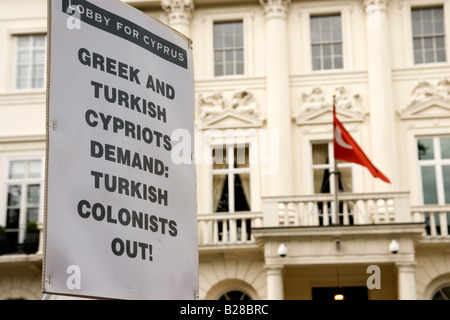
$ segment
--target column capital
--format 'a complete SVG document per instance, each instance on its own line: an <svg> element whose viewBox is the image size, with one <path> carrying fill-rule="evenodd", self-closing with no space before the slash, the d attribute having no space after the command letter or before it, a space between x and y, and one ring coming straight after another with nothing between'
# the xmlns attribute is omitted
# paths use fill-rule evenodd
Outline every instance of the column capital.
<svg viewBox="0 0 450 320"><path fill-rule="evenodd" d="M374 11L386 11L388 4L389 0L362 0L363 7L367 15L368 14L373 14Z"/></svg>
<svg viewBox="0 0 450 320"><path fill-rule="evenodd" d="M266 18L277 17L286 17L287 11L288 13L288 8L291 1L292 0L260 0L260 4L263 6Z"/></svg>
<svg viewBox="0 0 450 320"><path fill-rule="evenodd" d="M194 4L193 0L161 0L161 6L166 12L169 16L169 19L174 20L190 20L192 15L192 11L194 10Z"/></svg>
<svg viewBox="0 0 450 320"><path fill-rule="evenodd" d="M415 267L417 263L418 262L412 261L398 261L400 262L395 262L396 268L397 266L398 271L407 272L413 272L415 271Z"/></svg>

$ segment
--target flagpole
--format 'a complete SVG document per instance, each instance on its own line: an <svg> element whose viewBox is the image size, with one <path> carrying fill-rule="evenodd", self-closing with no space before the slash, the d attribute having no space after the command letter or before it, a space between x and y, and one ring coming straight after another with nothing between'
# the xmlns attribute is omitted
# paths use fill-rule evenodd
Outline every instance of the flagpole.
<svg viewBox="0 0 450 320"><path fill-rule="evenodd" d="M334 173L334 206L333 211L336 226L337 225L339 224L339 209L338 196L339 180L338 182L339 177L339 173L338 171L336 159L334 155L335 155L334 144L335 143L333 143ZM335 99L336 97L334 92L333 95L333 142L334 142L335 126L334 120L335 114Z"/></svg>

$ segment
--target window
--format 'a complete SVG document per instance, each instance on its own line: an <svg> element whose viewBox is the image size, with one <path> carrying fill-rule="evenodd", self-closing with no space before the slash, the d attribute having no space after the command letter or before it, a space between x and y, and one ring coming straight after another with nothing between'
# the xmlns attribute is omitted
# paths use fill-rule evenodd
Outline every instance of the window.
<svg viewBox="0 0 450 320"><path fill-rule="evenodd" d="M25 36L16 36L16 52L15 89L43 89L45 81L46 50L46 35L27 35Z"/></svg>
<svg viewBox="0 0 450 320"><path fill-rule="evenodd" d="M34 159L32 160L17 160L9 162L9 169L6 184L7 195L6 208L6 214L5 229L9 252L17 252L26 239L27 233L27 229L30 230L37 221L39 217L42 179L42 159Z"/></svg>
<svg viewBox="0 0 450 320"><path fill-rule="evenodd" d="M412 9L411 15L412 16L414 59L416 64L427 63L442 62L446 61L444 24L443 7L436 7L432 8L424 8Z"/></svg>
<svg viewBox="0 0 450 320"><path fill-rule="evenodd" d="M215 76L221 76L240 75L244 74L244 56L243 33L243 21L235 21L233 22L218 22L214 23L214 56Z"/></svg>
<svg viewBox="0 0 450 320"><path fill-rule="evenodd" d="M250 296L245 293L241 291L230 291L226 293L219 298L220 302L222 300L246 300L244 301L252 300Z"/></svg>
<svg viewBox="0 0 450 320"><path fill-rule="evenodd" d="M249 152L249 146L243 146L239 147L235 146L228 146L224 147L220 146L213 149L213 211L218 212L250 211L250 175Z"/></svg>
<svg viewBox="0 0 450 320"><path fill-rule="evenodd" d="M437 137L419 138L417 141L419 165L421 180L423 200L423 204L437 204L439 205L450 204L450 136L445 137ZM425 212L425 218L427 235L432 235L435 229L437 235L441 235L442 228L446 228L448 234L450 231L450 212L442 213L446 219L440 220L440 212Z"/></svg>
<svg viewBox="0 0 450 320"><path fill-rule="evenodd" d="M212 152L213 162L213 211L217 213L231 213L251 210L250 191L250 177L249 146L223 146L214 148ZM231 234L237 234L237 241L247 240L251 239L251 219L238 219L232 222L228 218L227 220L219 221L217 226L219 237L218 241L233 241Z"/></svg>
<svg viewBox="0 0 450 320"><path fill-rule="evenodd" d="M341 20L340 14L335 15L310 17L311 46L312 54L312 66L313 70L342 69L343 67L343 52Z"/></svg>
<svg viewBox="0 0 450 320"><path fill-rule="evenodd" d="M318 143L312 145L313 163L314 193L334 193L334 174L330 174L334 169L333 145L331 141L328 143ZM337 160L338 164L339 176L339 192L352 192L352 164L350 163Z"/></svg>
<svg viewBox="0 0 450 320"><path fill-rule="evenodd" d="M450 300L450 287L445 287L439 290L433 295L432 300Z"/></svg>
<svg viewBox="0 0 450 320"><path fill-rule="evenodd" d="M450 204L450 136L446 137L436 137L420 138L417 140L418 156L421 178L423 201L424 204Z"/></svg>
<svg viewBox="0 0 450 320"><path fill-rule="evenodd" d="M315 143L312 145L314 193L334 193L334 188L335 174L333 174L334 169L333 142L329 142L327 143ZM339 173L339 178L338 182L339 192L353 192L352 181L352 164L350 163L337 160L337 164ZM333 219L331 215L332 211L332 202L330 201L325 203L319 202L318 204L319 216L319 225L328 225L332 224ZM339 223L343 224L344 220L343 203L339 200ZM349 224L353 224L352 207L349 207ZM328 222L324 222L324 215L328 218Z"/></svg>

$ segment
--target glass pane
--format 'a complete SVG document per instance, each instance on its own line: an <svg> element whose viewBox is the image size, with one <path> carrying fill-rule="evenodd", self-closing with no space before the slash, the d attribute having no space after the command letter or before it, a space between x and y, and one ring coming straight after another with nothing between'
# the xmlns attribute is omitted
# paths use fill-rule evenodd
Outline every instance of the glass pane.
<svg viewBox="0 0 450 320"><path fill-rule="evenodd" d="M333 45L334 54L337 55L342 55L342 44L337 44Z"/></svg>
<svg viewBox="0 0 450 320"><path fill-rule="evenodd" d="M216 63L215 68L215 76L221 76L225 75L223 73L223 64L219 64L218 66Z"/></svg>
<svg viewBox="0 0 450 320"><path fill-rule="evenodd" d="M342 192L353 192L352 185L352 169L348 167L346 168L339 168L340 175L339 184L339 191Z"/></svg>
<svg viewBox="0 0 450 320"><path fill-rule="evenodd" d="M445 202L446 204L450 204L450 166L448 165L442 167L443 175L444 190L445 196Z"/></svg>
<svg viewBox="0 0 450 320"><path fill-rule="evenodd" d="M323 55L326 56L330 56L331 54L331 45L323 45Z"/></svg>
<svg viewBox="0 0 450 320"><path fill-rule="evenodd" d="M329 164L328 153L328 144L324 143L326 144L314 144L312 145L313 151L313 164Z"/></svg>
<svg viewBox="0 0 450 320"><path fill-rule="evenodd" d="M328 57L324 57L323 62L324 64L323 69L328 70L328 69L332 69L332 59Z"/></svg>
<svg viewBox="0 0 450 320"><path fill-rule="evenodd" d="M19 51L17 55L17 61L19 64L28 63L29 57L29 52L27 51Z"/></svg>
<svg viewBox="0 0 450 320"><path fill-rule="evenodd" d="M244 59L244 55L243 50L237 50L235 51L236 61L243 61Z"/></svg>
<svg viewBox="0 0 450 320"><path fill-rule="evenodd" d="M433 38L429 37L428 38L424 38L424 48L427 49L433 49Z"/></svg>
<svg viewBox="0 0 450 320"><path fill-rule="evenodd" d="M446 57L445 50L437 50L436 55L436 61L439 62L444 62L446 61Z"/></svg>
<svg viewBox="0 0 450 320"><path fill-rule="evenodd" d="M28 162L28 178L40 178L41 176L41 168L42 170L41 164L41 160L32 160Z"/></svg>
<svg viewBox="0 0 450 320"><path fill-rule="evenodd" d="M444 21L442 20L437 20L439 21L435 21L435 25L434 26L435 30L435 34L443 34L444 32Z"/></svg>
<svg viewBox="0 0 450 320"><path fill-rule="evenodd" d="M232 51L228 50L230 51L225 51L225 61L228 62L233 62L234 60L234 51Z"/></svg>
<svg viewBox="0 0 450 320"><path fill-rule="evenodd" d="M418 139L418 159L421 160L425 160L434 159L434 155L433 140L430 138L425 138L423 139Z"/></svg>
<svg viewBox="0 0 450 320"><path fill-rule="evenodd" d="M8 201L7 206L9 207L20 206L21 191L21 187L18 185L12 185L14 186L9 186L8 191Z"/></svg>
<svg viewBox="0 0 450 320"><path fill-rule="evenodd" d="M424 21L423 26L423 28L424 34L429 35L433 34L433 26L432 21Z"/></svg>
<svg viewBox="0 0 450 320"><path fill-rule="evenodd" d="M423 196L424 204L438 204L438 201L436 185L436 180L435 167L433 166L425 166L421 168L422 178L422 184Z"/></svg>
<svg viewBox="0 0 450 320"><path fill-rule="evenodd" d="M414 51L414 60L416 64L419 64L424 62L423 60L423 56L422 51Z"/></svg>
<svg viewBox="0 0 450 320"><path fill-rule="evenodd" d="M430 63L435 62L435 56L434 51L430 50L431 51L425 51L425 62Z"/></svg>
<svg viewBox="0 0 450 320"><path fill-rule="evenodd" d="M223 51L216 51L214 56L215 64L217 65L219 63L223 63L224 59Z"/></svg>
<svg viewBox="0 0 450 320"><path fill-rule="evenodd" d="M343 62L342 57L335 57L334 60L334 68L337 69L342 69L343 67Z"/></svg>
<svg viewBox="0 0 450 320"><path fill-rule="evenodd" d="M236 73L237 75L241 75L244 74L244 65L241 61L241 63L237 63L236 66Z"/></svg>
<svg viewBox="0 0 450 320"><path fill-rule="evenodd" d="M217 147L212 150L213 169L222 169L227 168L227 149L224 147Z"/></svg>
<svg viewBox="0 0 450 320"><path fill-rule="evenodd" d="M330 193L330 178L329 169L315 169L314 172L314 193Z"/></svg>
<svg viewBox="0 0 450 320"><path fill-rule="evenodd" d="M229 208L228 187L228 177L225 175L213 175L213 212L229 212Z"/></svg>
<svg viewBox="0 0 450 320"><path fill-rule="evenodd" d="M249 160L249 148L247 147L242 147L238 148L235 148L234 151L234 167L237 168L242 168L246 167L247 169L250 165Z"/></svg>
<svg viewBox="0 0 450 320"><path fill-rule="evenodd" d="M412 25L413 29L413 35L417 36L418 35L422 35L422 31L421 26L422 26L420 22L421 21L414 20L414 17L413 19Z"/></svg>
<svg viewBox="0 0 450 320"><path fill-rule="evenodd" d="M234 174L234 189L235 211L250 211L250 205L249 207L250 199L250 174Z"/></svg>
<svg viewBox="0 0 450 320"><path fill-rule="evenodd" d="M38 221L39 209L40 208L36 208L32 207L34 208L28 208L27 211L27 223L33 222L37 222Z"/></svg>
<svg viewBox="0 0 450 320"><path fill-rule="evenodd" d="M28 47L30 43L30 39L32 39L28 36L21 36L17 37L17 45L19 48L23 48Z"/></svg>
<svg viewBox="0 0 450 320"><path fill-rule="evenodd" d="M313 70L321 70L322 68L321 63L321 59L319 58L313 58L312 64L313 66Z"/></svg>
<svg viewBox="0 0 450 320"><path fill-rule="evenodd" d="M319 45L312 45L312 57L315 58L315 57L320 58L321 56L321 46Z"/></svg>
<svg viewBox="0 0 450 320"><path fill-rule="evenodd" d="M45 46L46 42L46 37L45 35L41 35L39 36L33 36L34 44L35 47L40 47Z"/></svg>
<svg viewBox="0 0 450 320"><path fill-rule="evenodd" d="M225 75L233 75L234 73L234 67L233 63L228 63L226 64L225 65Z"/></svg>
<svg viewBox="0 0 450 320"><path fill-rule="evenodd" d="M445 46L445 44L444 37L435 37L435 44L437 49L442 48L446 47Z"/></svg>
<svg viewBox="0 0 450 320"><path fill-rule="evenodd" d="M25 167L26 169L25 162L23 161L12 161L10 164L10 168L9 179L20 179L25 178Z"/></svg>
<svg viewBox="0 0 450 320"><path fill-rule="evenodd" d="M450 159L450 137L441 137L440 139L441 157L443 159Z"/></svg>
<svg viewBox="0 0 450 320"><path fill-rule="evenodd" d="M45 60L45 51L41 50L33 52L33 63L36 63L43 64Z"/></svg>
<svg viewBox="0 0 450 320"><path fill-rule="evenodd" d="M28 186L27 195L27 205L39 205L40 191L40 185L30 185Z"/></svg>
<svg viewBox="0 0 450 320"><path fill-rule="evenodd" d="M417 38L413 40L413 44L414 50L421 50L422 48L422 38Z"/></svg>
<svg viewBox="0 0 450 320"><path fill-rule="evenodd" d="M7 212L7 218L6 225L6 229L17 229L19 226L19 221L20 209L8 209Z"/></svg>

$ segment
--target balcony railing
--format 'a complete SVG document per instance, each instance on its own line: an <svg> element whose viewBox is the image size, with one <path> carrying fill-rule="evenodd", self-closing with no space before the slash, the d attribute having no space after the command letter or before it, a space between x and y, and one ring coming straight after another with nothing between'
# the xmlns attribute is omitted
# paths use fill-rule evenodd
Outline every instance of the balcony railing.
<svg viewBox="0 0 450 320"><path fill-rule="evenodd" d="M346 225L375 224L402 222L412 222L411 217L409 203L409 193L366 193L362 194L346 193L339 194L339 201L338 216L334 214L334 204L333 195L327 194L321 194L306 196L282 197L271 197L263 199L264 209L264 227L273 226L273 227L284 226L313 226Z"/></svg>
<svg viewBox="0 0 450 320"><path fill-rule="evenodd" d="M225 213L203 214L198 215L198 219L199 245L219 245L248 244L255 243L251 230L256 227L262 227L263 215L261 212L236 212L234 213Z"/></svg>
<svg viewBox="0 0 450 320"><path fill-rule="evenodd" d="M424 206L415 206L411 208L411 210L414 221L426 222L426 227L424 231L423 236L427 238L450 238L450 205L426 205Z"/></svg>

